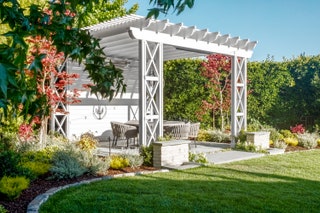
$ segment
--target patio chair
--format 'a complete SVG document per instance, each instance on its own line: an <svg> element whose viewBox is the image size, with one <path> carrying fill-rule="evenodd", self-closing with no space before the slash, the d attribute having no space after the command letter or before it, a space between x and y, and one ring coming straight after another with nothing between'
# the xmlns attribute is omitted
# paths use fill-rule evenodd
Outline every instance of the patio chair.
<svg viewBox="0 0 320 213"><path fill-rule="evenodd" d="M189 136L188 136L190 140L194 140L194 144L196 148L197 147L197 143L196 145L199 130L200 128L200 123L198 122L196 123L191 123L190 125L190 129Z"/></svg>
<svg viewBox="0 0 320 213"><path fill-rule="evenodd" d="M127 141L127 147L129 147L129 141L130 139L134 139L134 145L135 143L135 138L139 137L138 136L138 130L136 127L124 124L124 123L119 122L111 121L111 126L113 134L113 146L116 146L117 144L118 138L119 140L124 139L128 140Z"/></svg>
<svg viewBox="0 0 320 213"><path fill-rule="evenodd" d="M165 134L169 134L173 139L188 139L189 135L190 127L190 123L185 123L187 124L180 124L168 126L164 127L165 133Z"/></svg>

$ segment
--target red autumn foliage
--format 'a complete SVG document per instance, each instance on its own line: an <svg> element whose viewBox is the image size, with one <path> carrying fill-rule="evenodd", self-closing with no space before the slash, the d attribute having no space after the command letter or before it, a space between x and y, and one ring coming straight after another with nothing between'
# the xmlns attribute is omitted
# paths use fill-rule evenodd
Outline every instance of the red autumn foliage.
<svg viewBox="0 0 320 213"><path fill-rule="evenodd" d="M292 127L290 127L291 132L293 133L300 134L304 134L305 132L305 127L304 129L303 124L297 124L296 126Z"/></svg>

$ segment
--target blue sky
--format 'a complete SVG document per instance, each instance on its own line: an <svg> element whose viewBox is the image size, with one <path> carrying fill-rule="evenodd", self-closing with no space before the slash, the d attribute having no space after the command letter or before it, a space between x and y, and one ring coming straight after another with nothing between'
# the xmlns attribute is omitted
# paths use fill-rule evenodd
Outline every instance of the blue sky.
<svg viewBox="0 0 320 213"><path fill-rule="evenodd" d="M268 55L273 56L275 61L282 61L283 57L290 59L304 53L306 55L320 55L320 0L195 0L195 6L191 9L186 9L183 13L178 16L171 13L166 16L159 17L159 19L169 19L170 22L177 23L182 23L187 26L195 26L200 29L207 29L212 32L218 31L222 34L229 34L233 37L238 35L242 39L248 39L251 41L258 41L253 56L249 61L261 61L266 59ZM149 0L128 0L126 6L130 6L137 2L140 7L137 14L145 16L148 12L147 9L153 7L149 4Z"/></svg>

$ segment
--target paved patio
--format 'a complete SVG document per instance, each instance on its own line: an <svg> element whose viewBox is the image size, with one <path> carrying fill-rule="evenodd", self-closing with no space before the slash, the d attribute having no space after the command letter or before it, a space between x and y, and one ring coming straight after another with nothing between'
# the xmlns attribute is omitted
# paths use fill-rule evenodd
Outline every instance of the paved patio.
<svg viewBox="0 0 320 213"><path fill-rule="evenodd" d="M190 152L197 153L204 153L210 163L217 164L228 163L236 161L244 160L261 157L266 155L266 154L241 151L232 150L230 147L230 144L226 143L202 142L197 142L197 146L191 141L190 148ZM127 148L126 145L126 141L118 141L118 147L113 147L109 146L109 142L100 142L99 144L98 153L102 155L117 154L121 153L134 154L139 154L139 149L137 145L136 146L132 145ZM270 150L271 154L277 154L277 150Z"/></svg>

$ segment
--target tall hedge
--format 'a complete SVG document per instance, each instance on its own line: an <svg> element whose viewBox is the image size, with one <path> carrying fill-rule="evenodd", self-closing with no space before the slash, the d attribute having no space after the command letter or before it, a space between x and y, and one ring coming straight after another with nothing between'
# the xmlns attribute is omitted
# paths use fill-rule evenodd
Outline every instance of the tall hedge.
<svg viewBox="0 0 320 213"><path fill-rule="evenodd" d="M302 55L292 59L287 59L281 62L277 62L269 58L261 62L249 62L248 65L248 121L249 125L252 120L256 120L263 124L267 124L280 129L286 129L297 124L302 124L310 129L320 124L320 55L316 56L306 56ZM183 59L166 62L164 66L164 73L165 85L164 90L165 94L164 99L164 109L165 119L198 121L197 112L200 108L202 100L206 100L209 96L208 90L204 87L206 80L200 73L202 59ZM212 115L209 111L201 121L204 126L212 126Z"/></svg>
<svg viewBox="0 0 320 213"><path fill-rule="evenodd" d="M197 116L197 112L200 108L203 100L208 96L208 94L204 86L206 81L207 81L204 77L200 75L201 59L179 59L165 62L164 67L164 119L171 120L199 121L199 119ZM211 120L210 114L206 114L201 121L202 125L209 125Z"/></svg>

